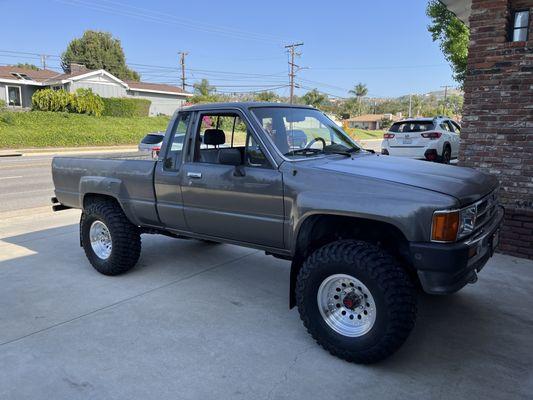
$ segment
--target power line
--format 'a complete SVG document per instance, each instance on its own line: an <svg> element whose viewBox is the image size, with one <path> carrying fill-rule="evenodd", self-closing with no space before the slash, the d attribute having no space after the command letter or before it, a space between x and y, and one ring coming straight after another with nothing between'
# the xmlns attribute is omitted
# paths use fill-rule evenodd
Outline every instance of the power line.
<svg viewBox="0 0 533 400"><path fill-rule="evenodd" d="M357 67L313 67L309 69L316 70L379 70L400 69L421 68L425 68L438 67L449 66L445 62L440 64L418 65L409 65L397 66L393 65L389 66L379 66Z"/></svg>
<svg viewBox="0 0 533 400"><path fill-rule="evenodd" d="M206 33L210 33L230 37L235 39L261 41L274 44L281 44L283 40L272 35L243 31L227 27L223 27L218 25L212 25L188 19L181 19L177 17L170 16L166 13L159 12L144 8L133 6L123 3L107 0L103 0L112 5L107 5L93 1L75 0L56 0L58 2L72 6L79 6L97 11L138 19L149 22L175 26L185 27L194 30Z"/></svg>

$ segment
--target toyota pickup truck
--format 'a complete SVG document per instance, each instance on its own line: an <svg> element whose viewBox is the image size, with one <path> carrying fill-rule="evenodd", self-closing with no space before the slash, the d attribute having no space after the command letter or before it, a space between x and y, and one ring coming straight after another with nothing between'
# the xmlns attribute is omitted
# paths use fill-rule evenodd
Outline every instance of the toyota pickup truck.
<svg viewBox="0 0 533 400"><path fill-rule="evenodd" d="M179 111L171 119L157 160L137 155L102 157L55 157L52 165L55 190L53 209L81 208L80 242L90 263L99 272L106 275L122 274L134 267L141 253L141 234L157 234L251 247L290 262L289 307L297 306L304 325L317 342L334 355L352 362L370 363L385 359L402 345L415 325L417 289L432 294L450 294L477 280L477 275L497 247L499 227L503 217L503 208L498 205L498 181L492 176L472 169L380 155L361 147L320 111L306 106L264 103L224 103L193 106Z"/></svg>

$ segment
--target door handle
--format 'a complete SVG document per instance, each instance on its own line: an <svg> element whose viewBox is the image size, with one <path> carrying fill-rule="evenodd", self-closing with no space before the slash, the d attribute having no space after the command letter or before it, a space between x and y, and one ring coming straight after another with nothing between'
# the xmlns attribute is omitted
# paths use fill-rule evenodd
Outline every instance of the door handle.
<svg viewBox="0 0 533 400"><path fill-rule="evenodd" d="M188 172L187 175L188 178L197 179L201 179L202 177L202 173L198 172Z"/></svg>

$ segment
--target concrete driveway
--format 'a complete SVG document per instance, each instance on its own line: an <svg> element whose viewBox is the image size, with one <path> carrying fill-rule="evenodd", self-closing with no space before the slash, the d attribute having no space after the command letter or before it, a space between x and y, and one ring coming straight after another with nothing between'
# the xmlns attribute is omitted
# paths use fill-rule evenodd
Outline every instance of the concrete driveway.
<svg viewBox="0 0 533 400"><path fill-rule="evenodd" d="M533 391L533 262L496 254L481 274L479 282L454 295L445 297L420 296L418 322L408 342L391 358L377 365L361 366L347 363L331 356L315 343L305 331L295 310L287 310L289 263L249 249L155 236L143 236L143 252L139 267L122 277L106 277L95 272L86 260L78 241L78 211L70 210L53 215L49 213L0 219L0 399L328 399L335 398L358 399L531 399Z"/></svg>

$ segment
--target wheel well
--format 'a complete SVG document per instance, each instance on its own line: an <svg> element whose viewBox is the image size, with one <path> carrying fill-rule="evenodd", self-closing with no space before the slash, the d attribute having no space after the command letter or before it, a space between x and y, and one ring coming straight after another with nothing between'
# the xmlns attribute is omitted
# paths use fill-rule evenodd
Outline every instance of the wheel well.
<svg viewBox="0 0 533 400"><path fill-rule="evenodd" d="M86 193L83 198L83 202L82 205L84 210L88 205L89 205L95 202L102 202L104 201L113 203L117 205L122 208L116 198L112 197L113 196L108 195L93 193Z"/></svg>
<svg viewBox="0 0 533 400"><path fill-rule="evenodd" d="M411 275L416 274L409 261L409 243L401 231L395 226L385 222L361 218L336 215L314 215L306 219L299 230L295 245L291 269L290 296L290 308L294 306L294 289L298 273L305 259L317 249L329 243L343 239L361 240L379 245L395 258L406 270Z"/></svg>

